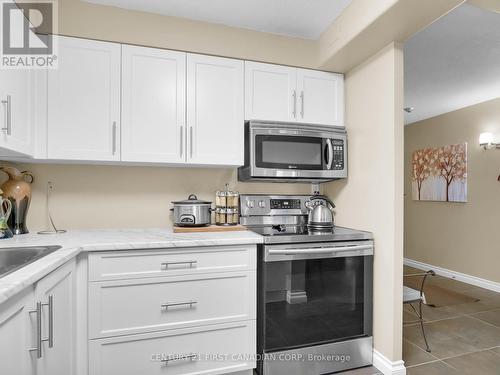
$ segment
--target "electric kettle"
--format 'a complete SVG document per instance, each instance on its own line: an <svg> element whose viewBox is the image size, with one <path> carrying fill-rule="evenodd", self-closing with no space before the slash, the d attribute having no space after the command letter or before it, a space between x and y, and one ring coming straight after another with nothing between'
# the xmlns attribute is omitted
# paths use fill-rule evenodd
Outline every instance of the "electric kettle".
<svg viewBox="0 0 500 375"><path fill-rule="evenodd" d="M328 198L324 196L312 196L307 204L308 212L308 228L321 230L322 229L329 229L333 228L334 224L334 218L333 209L335 208L335 204Z"/></svg>

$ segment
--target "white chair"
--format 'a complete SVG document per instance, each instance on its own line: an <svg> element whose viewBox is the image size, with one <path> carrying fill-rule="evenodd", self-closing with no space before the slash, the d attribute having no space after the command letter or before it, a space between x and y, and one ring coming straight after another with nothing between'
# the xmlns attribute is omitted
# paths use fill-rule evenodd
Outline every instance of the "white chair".
<svg viewBox="0 0 500 375"><path fill-rule="evenodd" d="M403 285L403 304L409 304L419 319L415 321L404 322L404 324L420 323L421 328L426 347L426 351L430 353L431 351L428 343L424 326L423 314L422 309L422 305L426 303L424 288L425 282L428 276L435 276L435 273L432 269L426 272L407 274L403 277L422 277L421 285L419 290L414 289ZM418 302L418 311L413 304Z"/></svg>

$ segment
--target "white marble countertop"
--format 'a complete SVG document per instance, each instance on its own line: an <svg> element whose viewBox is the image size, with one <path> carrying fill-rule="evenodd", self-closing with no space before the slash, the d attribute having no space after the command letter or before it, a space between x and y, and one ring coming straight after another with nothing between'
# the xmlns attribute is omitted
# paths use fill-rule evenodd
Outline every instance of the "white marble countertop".
<svg viewBox="0 0 500 375"><path fill-rule="evenodd" d="M172 229L119 229L115 230L87 230L71 231L61 234L47 235L29 234L17 236L11 239L0 240L0 249L11 247L51 245L59 245L63 247L34 262L0 279L0 304L27 287L35 283L46 275L82 252L166 248L233 245L246 244L255 244L262 243L263 238L255 233L248 231L188 233L173 233Z"/></svg>

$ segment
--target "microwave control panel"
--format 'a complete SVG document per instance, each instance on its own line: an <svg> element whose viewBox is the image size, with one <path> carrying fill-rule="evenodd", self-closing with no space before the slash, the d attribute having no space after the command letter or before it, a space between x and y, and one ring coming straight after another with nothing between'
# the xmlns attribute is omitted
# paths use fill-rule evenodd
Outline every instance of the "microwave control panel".
<svg viewBox="0 0 500 375"><path fill-rule="evenodd" d="M344 170L344 162L345 164L344 155L345 147L344 140L334 139L332 139L333 155L333 159L331 167L331 170Z"/></svg>

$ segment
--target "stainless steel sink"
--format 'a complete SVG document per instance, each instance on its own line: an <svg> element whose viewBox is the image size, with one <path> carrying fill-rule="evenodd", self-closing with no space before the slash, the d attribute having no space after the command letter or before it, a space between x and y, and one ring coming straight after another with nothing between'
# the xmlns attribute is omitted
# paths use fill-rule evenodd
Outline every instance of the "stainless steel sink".
<svg viewBox="0 0 500 375"><path fill-rule="evenodd" d="M20 247L0 248L0 278L21 268L26 265L35 261L61 248L61 246L37 246L35 247Z"/></svg>

